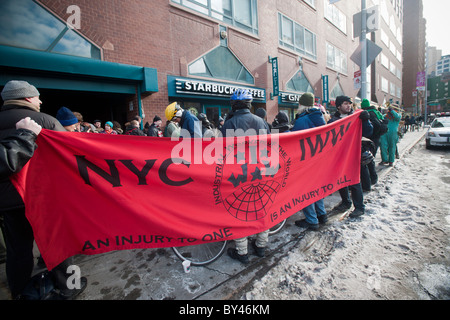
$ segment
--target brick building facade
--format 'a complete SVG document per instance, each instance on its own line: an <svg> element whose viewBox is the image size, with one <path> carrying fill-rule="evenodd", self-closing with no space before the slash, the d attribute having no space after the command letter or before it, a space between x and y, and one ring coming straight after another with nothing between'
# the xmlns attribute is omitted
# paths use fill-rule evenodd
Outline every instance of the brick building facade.
<svg viewBox="0 0 450 320"><path fill-rule="evenodd" d="M104 121L116 120L123 124L136 114L145 115L145 121L151 121L156 114L163 118L165 108L170 102L179 101L185 108L195 112L205 112L213 121L229 112L229 93L237 87L250 88L255 93L254 108L266 108L269 123L281 109L292 118L298 105L298 97L305 91L313 92L319 102L324 103L324 84L328 91L328 101L331 109L335 96L343 94L356 98L358 91L354 89L353 74L360 68L349 59L359 44L359 38L353 36L352 16L360 10L360 0L349 0L330 5L328 0L289 0L281 1L251 0L234 1L140 0L125 1L111 0L7 0L2 3L3 15L13 16L21 6L21 19L30 12L31 18L25 23L16 21L0 23L1 30L10 29L13 36L28 28L54 34L50 44L37 48L29 43L40 36L26 37L19 44L7 38L9 32L0 37L1 67L0 87L10 79L22 78L36 85L41 91L44 112L55 114L57 109L63 105L82 113L88 122L98 118ZM279 96L274 96L272 66L269 57L278 59ZM382 81L372 72L374 91ZM68 21L75 29L61 30ZM391 11L393 7L392 1L384 1ZM58 23L63 25L59 28L52 28ZM25 57L29 63L23 64ZM381 104L381 98L375 98Z"/></svg>

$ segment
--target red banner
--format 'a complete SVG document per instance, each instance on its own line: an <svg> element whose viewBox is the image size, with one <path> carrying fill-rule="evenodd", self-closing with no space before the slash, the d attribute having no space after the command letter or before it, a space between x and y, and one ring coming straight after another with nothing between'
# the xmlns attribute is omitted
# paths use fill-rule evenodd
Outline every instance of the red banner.
<svg viewBox="0 0 450 320"><path fill-rule="evenodd" d="M33 228L37 245L50 270L67 258L77 254L92 255L116 250L181 246L234 239L264 231L310 204L333 193L342 187L359 182L361 145L361 122L357 113L344 119L322 127L288 133L232 138L169 140L171 139L120 135L115 136L86 133L56 132L43 129L37 140L38 148L32 159L22 171L12 179L25 203L27 217Z"/></svg>

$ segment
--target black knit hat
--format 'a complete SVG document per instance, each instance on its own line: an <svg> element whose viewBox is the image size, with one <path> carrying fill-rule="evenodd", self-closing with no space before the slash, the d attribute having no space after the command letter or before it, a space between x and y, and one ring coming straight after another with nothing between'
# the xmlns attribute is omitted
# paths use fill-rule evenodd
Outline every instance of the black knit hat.
<svg viewBox="0 0 450 320"><path fill-rule="evenodd" d="M336 107L337 107L341 106L343 102L347 101L351 103L352 103L352 101L350 97L346 96L338 96L335 101Z"/></svg>

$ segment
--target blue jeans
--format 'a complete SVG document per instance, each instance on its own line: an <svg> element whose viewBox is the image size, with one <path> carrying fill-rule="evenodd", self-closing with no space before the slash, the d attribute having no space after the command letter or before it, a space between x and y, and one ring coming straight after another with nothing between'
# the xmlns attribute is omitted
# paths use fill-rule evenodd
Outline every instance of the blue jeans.
<svg viewBox="0 0 450 320"><path fill-rule="evenodd" d="M343 203L350 204L352 203L352 200L355 208L356 209L362 210L364 213L365 208L363 196L363 191L360 183L357 184L348 186L343 188L339 190L340 195ZM351 200L350 198L350 194L349 189L351 192Z"/></svg>
<svg viewBox="0 0 450 320"><path fill-rule="evenodd" d="M306 218L306 222L310 224L318 224L318 217L326 214L324 203L323 199L321 199L316 202L304 208L303 207L303 212Z"/></svg>

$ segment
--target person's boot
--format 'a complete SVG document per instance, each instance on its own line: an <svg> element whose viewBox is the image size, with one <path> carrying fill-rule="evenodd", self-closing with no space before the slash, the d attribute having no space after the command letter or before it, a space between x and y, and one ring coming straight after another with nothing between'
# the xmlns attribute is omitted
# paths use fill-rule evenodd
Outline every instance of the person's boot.
<svg viewBox="0 0 450 320"><path fill-rule="evenodd" d="M295 225L301 228L304 228L309 229L315 231L317 231L319 229L319 225L317 224L311 224L309 223L305 220L297 220L296 222L295 220Z"/></svg>
<svg viewBox="0 0 450 320"><path fill-rule="evenodd" d="M227 253L231 258L239 261L244 264L248 264L249 262L248 254L242 255L238 254L237 250L232 248L229 248L227 252Z"/></svg>
<svg viewBox="0 0 450 320"><path fill-rule="evenodd" d="M252 242L252 246L255 251L256 255L260 257L264 257L265 255L265 247L258 247L256 244L256 240L253 240Z"/></svg>

